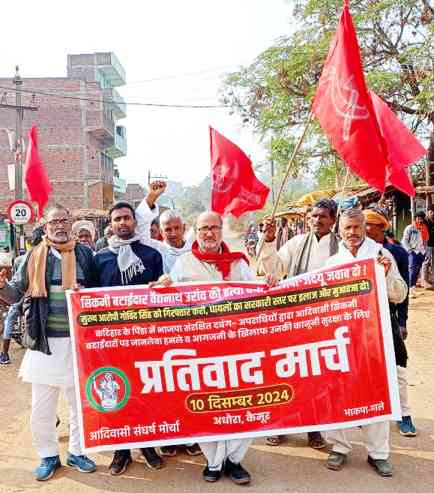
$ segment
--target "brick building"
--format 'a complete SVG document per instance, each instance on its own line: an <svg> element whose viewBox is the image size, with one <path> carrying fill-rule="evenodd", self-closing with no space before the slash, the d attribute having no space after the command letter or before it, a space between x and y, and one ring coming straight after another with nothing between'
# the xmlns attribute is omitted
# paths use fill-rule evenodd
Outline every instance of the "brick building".
<svg viewBox="0 0 434 493"><path fill-rule="evenodd" d="M113 201L114 159L126 155L126 129L116 122L126 116L126 105L115 88L125 84L125 71L113 52L88 54L68 55L67 68L67 77L59 78L23 78L22 91L22 105L29 105L34 91L38 111L24 113L23 134L27 138L28 130L33 123L37 126L39 138L39 152L49 175L53 190L49 203L59 202L71 209L86 208L107 209ZM14 192L9 190L7 170L7 165L13 163L14 158L10 150L6 131L0 131L0 211L4 211L7 205L14 197ZM15 128L16 111L0 108L0 128ZM4 96L9 104L15 104L14 86L11 79L0 79L0 86L7 86L13 89Z"/></svg>
<svg viewBox="0 0 434 493"><path fill-rule="evenodd" d="M125 194L124 199L125 200L135 207L137 207L144 197L146 193L144 188L140 184L136 183L127 183L126 190Z"/></svg>

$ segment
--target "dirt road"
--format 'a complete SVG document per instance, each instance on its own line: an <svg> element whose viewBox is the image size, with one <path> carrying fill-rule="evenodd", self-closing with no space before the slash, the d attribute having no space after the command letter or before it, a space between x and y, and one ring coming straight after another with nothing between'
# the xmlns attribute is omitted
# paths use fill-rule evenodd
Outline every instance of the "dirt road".
<svg viewBox="0 0 434 493"><path fill-rule="evenodd" d="M419 432L417 438L405 438L400 436L392 424L392 460L396 471L392 478L379 478L366 463L366 453L360 442L360 436L357 431L352 434L355 447L346 468L338 473L325 469L326 451L313 451L305 446L305 436L293 435L279 447L267 447L263 439L256 440L243 463L253 475L253 482L248 489L255 492L274 493L359 493L363 492L434 493L434 292L426 292L411 303L408 346L410 357L410 400L413 410L413 417ZM93 455L98 467L96 474L80 474L64 466L48 483L37 483L32 476L32 472L38 461L32 448L29 427L29 414L31 399L30 386L17 381L17 371L24 351L14 346L11 352L12 364L0 367L0 435L1 439L0 458L0 492L13 493L27 491L35 491L43 493L128 492L149 491L153 493L175 491L183 493L226 492L239 492L241 487L233 485L228 479L224 478L216 484L205 484L200 476L204 463L203 457L191 458L183 454L167 460L165 469L156 472L145 469L142 463L135 462L125 475L115 478L108 474L107 467L112 455L107 453ZM63 458L66 454L68 423L64 401L58 410L63 423L59 427Z"/></svg>

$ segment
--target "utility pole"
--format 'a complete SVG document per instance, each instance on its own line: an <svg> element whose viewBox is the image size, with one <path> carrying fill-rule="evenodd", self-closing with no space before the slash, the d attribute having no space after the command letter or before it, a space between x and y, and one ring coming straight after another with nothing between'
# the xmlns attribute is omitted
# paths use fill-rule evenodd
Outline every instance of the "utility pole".
<svg viewBox="0 0 434 493"><path fill-rule="evenodd" d="M23 178L23 155L24 151L22 131L24 115L24 111L37 111L38 109L35 104L28 106L22 106L22 87L23 82L19 73L19 68L17 65L15 75L13 81L15 88L15 105L7 104L6 97L4 96L0 104L0 108L16 110L15 146L14 144L15 160L15 167L14 171L15 181L14 187L15 195L15 200L23 199L23 188L22 184ZM24 252L25 248L24 241L24 225L19 226L18 244L16 247L16 252L20 251ZM34 103L35 95L33 94L32 99L32 103Z"/></svg>

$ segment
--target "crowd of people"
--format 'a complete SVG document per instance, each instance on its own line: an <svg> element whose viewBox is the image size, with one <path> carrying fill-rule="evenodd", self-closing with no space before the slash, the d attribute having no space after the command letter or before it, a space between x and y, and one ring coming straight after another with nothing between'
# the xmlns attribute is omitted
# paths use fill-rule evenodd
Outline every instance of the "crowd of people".
<svg viewBox="0 0 434 493"><path fill-rule="evenodd" d="M65 290L86 287L107 287L149 284L167 286L176 282L249 281L257 278L244 253L231 251L223 239L223 220L219 214L209 211L200 214L193 230L187 233L184 220L178 211L166 210L160 216L157 200L165 191L166 183L158 181L152 183L147 195L136 210L128 202L119 202L113 205L108 214L109 222L103 237L96 241L95 226L89 221L72 222L70 212L61 205L55 205L46 212L46 223L35 231L31 250L16 262L13 278L9 282L5 271L0 271L0 298L11 305L8 319L23 310L26 324L27 349L19 371L22 381L32 384L31 427L33 445L41 461L35 472L36 479L42 481L50 479L61 465L56 425L59 393L64 392L69 404L69 442L66 464L86 474L96 470L95 462L83 454L80 443L70 335ZM385 271L397 368L402 418L398 425L402 435L416 436L407 395L407 353L406 348L408 305L408 287L413 288L422 268L424 287L431 287L431 281L427 278L432 262L434 241L434 208L429 209L427 218L417 215L415 222L405 230L402 245L386 236L390 225L386 212L377 206L366 209L349 208L340 215L338 235L335 231L337 207L333 200L324 199L315 203L311 212L308 233L297 234L282 220L277 228L274 221L264 221L259 231L264 237L264 245L257 259L257 269L266 276L266 283L271 286L281 279L308 272L326 265L334 265L354 259L375 258ZM252 440L244 438L202 443L187 443L184 447L189 455L205 454L206 466L201 474L206 482L215 482L225 475L238 485L251 482L251 475L241 464ZM391 476L389 422L385 421L361 427L368 454L368 462L380 476ZM326 465L329 469L340 470L352 448L345 430L334 430L323 436L318 432L308 433L308 446L322 448L328 443L332 446ZM165 445L158 450L149 446L140 450L142 459L150 468L158 469L164 466L163 458L175 455L178 447ZM113 476L123 474L132 462L131 450L117 450L108 469ZM8 329L3 340L2 363L9 363ZM272 436L267 439L269 446L279 446L282 437Z"/></svg>

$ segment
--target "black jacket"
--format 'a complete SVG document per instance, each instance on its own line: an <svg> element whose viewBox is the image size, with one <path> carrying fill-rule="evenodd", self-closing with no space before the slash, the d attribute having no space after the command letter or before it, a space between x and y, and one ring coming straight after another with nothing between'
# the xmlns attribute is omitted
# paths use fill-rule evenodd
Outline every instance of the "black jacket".
<svg viewBox="0 0 434 493"><path fill-rule="evenodd" d="M26 312L26 319L27 323L26 332L27 344L31 349L39 351L49 355L50 351L46 334L46 328L48 316L48 298L37 298L25 297L23 307ZM16 273L0 292L0 298L10 304L16 303L24 297L28 287L28 272L27 267L32 251L30 251ZM75 249L76 260L83 272L84 276L84 287L89 288L99 286L97 271L95 267L93 252L87 247L80 244L76 244ZM46 286L49 286L52 276L54 265L54 256L49 252L47 256L46 273Z"/></svg>
<svg viewBox="0 0 434 493"><path fill-rule="evenodd" d="M406 299L401 303L397 304L389 303L393 338L394 344L396 364L402 367L406 367L407 363L408 355L405 343L402 336L400 327L406 327L407 323L409 302L407 293ZM388 243L387 240L383 245L394 257L400 273L409 288L408 252L400 245Z"/></svg>

